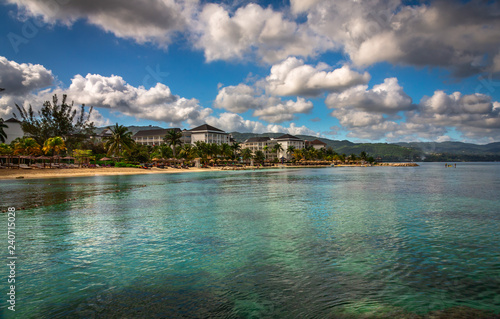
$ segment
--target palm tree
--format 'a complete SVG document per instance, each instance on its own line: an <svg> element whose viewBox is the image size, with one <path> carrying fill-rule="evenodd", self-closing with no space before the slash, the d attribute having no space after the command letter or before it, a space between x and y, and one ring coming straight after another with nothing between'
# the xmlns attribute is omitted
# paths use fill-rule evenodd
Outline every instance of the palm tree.
<svg viewBox="0 0 500 319"><path fill-rule="evenodd" d="M108 150L108 156L115 155L120 156L122 150L130 151L134 143L133 139L131 137L133 132L128 131L128 128L117 123L114 127L110 128L112 135L104 138L106 141L105 146Z"/></svg>
<svg viewBox="0 0 500 319"><path fill-rule="evenodd" d="M266 144L263 148L265 159L267 159L267 153L269 150L269 146L267 145Z"/></svg>
<svg viewBox="0 0 500 319"><path fill-rule="evenodd" d="M288 146L287 150L287 154L290 155L292 155L294 153L295 149L296 148L292 145Z"/></svg>
<svg viewBox="0 0 500 319"><path fill-rule="evenodd" d="M63 151L67 149L64 141L62 137L57 136L47 139L44 144L43 150L46 154L50 152L51 150L53 155L59 155L60 152Z"/></svg>
<svg viewBox="0 0 500 319"><path fill-rule="evenodd" d="M360 154L360 159L364 161L367 161L368 155L365 151L362 151Z"/></svg>
<svg viewBox="0 0 500 319"><path fill-rule="evenodd" d="M4 143L0 143L0 155L7 155L12 153L12 149L9 145Z"/></svg>
<svg viewBox="0 0 500 319"><path fill-rule="evenodd" d="M31 138L25 138L24 140L25 148L27 155L31 155L32 156L42 154L40 146L36 141L35 139ZM64 145L64 140L63 143Z"/></svg>
<svg viewBox="0 0 500 319"><path fill-rule="evenodd" d="M252 153L250 149L246 148L245 148L241 150L241 155L243 159L243 160L247 161L252 158Z"/></svg>
<svg viewBox="0 0 500 319"><path fill-rule="evenodd" d="M28 138L24 137L22 138L17 138L13 142L14 147L13 154L16 155L37 155L41 153L40 146L33 138Z"/></svg>
<svg viewBox="0 0 500 319"><path fill-rule="evenodd" d="M9 161L8 158L9 158L13 151L11 147L7 144L3 143L0 143L0 155L9 155L9 157L7 157L6 163L10 162Z"/></svg>
<svg viewBox="0 0 500 319"><path fill-rule="evenodd" d="M282 143L277 143L273 146L272 150L277 153L277 157L279 160L279 153L283 151L284 150L281 144Z"/></svg>
<svg viewBox="0 0 500 319"><path fill-rule="evenodd" d="M233 155L236 160L238 153L241 149L241 144L237 142L234 142L231 146L231 147L233 151Z"/></svg>
<svg viewBox="0 0 500 319"><path fill-rule="evenodd" d="M233 152L233 151L230 145L226 143L222 143L220 147L221 155L226 158L230 158L232 156Z"/></svg>
<svg viewBox="0 0 500 319"><path fill-rule="evenodd" d="M194 158L195 154L195 150L192 144L186 144L182 145L179 155L186 159L187 160L191 160Z"/></svg>
<svg viewBox="0 0 500 319"><path fill-rule="evenodd" d="M259 150L257 151L256 151L254 156L254 160L260 163L263 163L265 159L265 156L263 152Z"/></svg>
<svg viewBox="0 0 500 319"><path fill-rule="evenodd" d="M4 130L4 128L8 128L8 127L5 123L4 125L4 120L0 118L0 143L4 143L7 138L7 136Z"/></svg>
<svg viewBox="0 0 500 319"><path fill-rule="evenodd" d="M157 148L154 154L155 157L164 158L164 159L172 157L172 149L168 146L164 144L157 146Z"/></svg>
<svg viewBox="0 0 500 319"><path fill-rule="evenodd" d="M206 163L209 151L209 146L206 142L200 141L196 141L195 144L195 151L194 151L197 155L198 157L202 158L203 163Z"/></svg>
<svg viewBox="0 0 500 319"><path fill-rule="evenodd" d="M173 156L175 159L176 155L176 146L178 145L180 146L181 144L182 132L172 129L168 131L164 138L164 140L167 144L168 146L172 147L173 151Z"/></svg>
<svg viewBox="0 0 500 319"><path fill-rule="evenodd" d="M294 157L295 161L297 161L301 160L303 157L303 150L301 149L295 149L293 154L293 159Z"/></svg>
<svg viewBox="0 0 500 319"><path fill-rule="evenodd" d="M349 159L353 162L355 162L357 160L357 156L353 153L349 156Z"/></svg>

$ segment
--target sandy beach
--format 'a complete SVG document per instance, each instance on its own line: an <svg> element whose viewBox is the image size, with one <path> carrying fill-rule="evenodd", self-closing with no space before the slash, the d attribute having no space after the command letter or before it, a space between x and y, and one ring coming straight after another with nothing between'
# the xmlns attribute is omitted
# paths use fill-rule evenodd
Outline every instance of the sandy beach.
<svg viewBox="0 0 500 319"><path fill-rule="evenodd" d="M234 170L234 168L228 167L196 168L182 169L170 168L166 169L154 168L149 169L133 168L118 168L113 167L109 168L88 168L66 169L0 169L0 180L19 179L67 178L72 177L104 176L119 175L157 174L189 173L190 172L204 172L217 171ZM250 170L276 168L324 168L330 166L320 165L298 166L279 166L270 167L253 167L251 166L236 168L238 170ZM377 165L381 166L404 167L413 167L418 165L414 163L385 163ZM367 167L364 165L336 165L336 167Z"/></svg>
<svg viewBox="0 0 500 319"><path fill-rule="evenodd" d="M218 171L222 168L198 168L180 169L170 168L166 169L154 168L149 169L133 168L113 168L87 168L65 169L0 169L0 180L24 178L25 179L61 178L74 177L99 176L122 175L151 174L163 174L182 173L197 172Z"/></svg>

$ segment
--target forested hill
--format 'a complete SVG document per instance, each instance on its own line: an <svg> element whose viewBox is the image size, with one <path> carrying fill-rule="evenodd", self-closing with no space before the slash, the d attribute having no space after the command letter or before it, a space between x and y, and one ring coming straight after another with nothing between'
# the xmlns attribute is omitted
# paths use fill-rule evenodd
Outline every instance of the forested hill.
<svg viewBox="0 0 500 319"><path fill-rule="evenodd" d="M458 142L428 142L396 143L392 144L386 143L355 143L345 140L333 140L304 135L297 135L297 137L307 140L313 140L317 139L326 143L328 147L332 147L335 152L348 155L353 154L359 154L363 151L376 158L380 158L383 161L500 161L500 142L481 145ZM231 132L232 136L240 143L251 137L260 136L268 136L274 138L281 136L284 133L266 133L262 134Z"/></svg>

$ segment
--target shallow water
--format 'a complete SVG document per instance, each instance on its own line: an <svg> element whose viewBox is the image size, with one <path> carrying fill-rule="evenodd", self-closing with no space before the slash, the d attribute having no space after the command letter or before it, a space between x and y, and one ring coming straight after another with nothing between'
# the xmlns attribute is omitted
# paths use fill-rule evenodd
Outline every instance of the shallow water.
<svg viewBox="0 0 500 319"><path fill-rule="evenodd" d="M252 171L97 177L65 179L0 181L2 210L9 206L24 207L16 216L17 289L16 294L16 318L139 318L143 317L296 318L399 316L403 314L425 315L432 311L462 307L500 312L500 165L496 163L458 164L457 168L445 168L443 163L426 163L414 168L375 167L363 168L288 169ZM6 315L6 302L2 301L2 310Z"/></svg>

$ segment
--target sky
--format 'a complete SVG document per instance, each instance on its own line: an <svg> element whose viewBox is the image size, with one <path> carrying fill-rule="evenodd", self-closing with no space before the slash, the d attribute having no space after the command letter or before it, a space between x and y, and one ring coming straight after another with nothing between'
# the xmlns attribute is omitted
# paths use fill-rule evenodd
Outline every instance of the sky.
<svg viewBox="0 0 500 319"><path fill-rule="evenodd" d="M190 128L206 123L227 131L262 133L279 132L297 135L301 134L358 142L460 141L482 144L500 141L500 1L301 0L247 1L155 0L120 1L116 0L0 0L0 89L0 117L7 119L16 111L15 104L33 107L36 111L56 93L61 100L63 93L77 106L93 106L91 120L98 126L119 124Z"/></svg>

